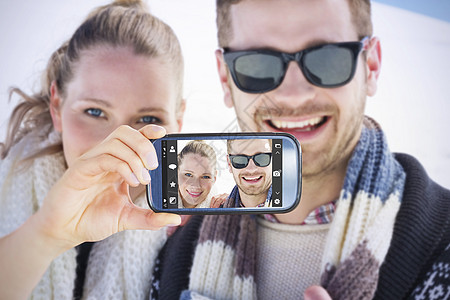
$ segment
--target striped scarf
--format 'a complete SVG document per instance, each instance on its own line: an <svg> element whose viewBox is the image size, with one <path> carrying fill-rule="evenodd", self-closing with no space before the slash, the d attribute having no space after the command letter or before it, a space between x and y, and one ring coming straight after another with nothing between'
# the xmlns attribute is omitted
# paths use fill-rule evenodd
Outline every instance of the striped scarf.
<svg viewBox="0 0 450 300"><path fill-rule="evenodd" d="M327 239L323 257L321 282L333 299L371 299L376 291L380 266L384 260L390 244L396 215L400 207L405 179L405 173L400 165L389 152L384 134L378 124L366 117L360 139L350 160L343 188L338 199L336 212ZM254 216L246 215L222 215L220 216L206 216L203 221L190 275L189 290L183 292L181 299L204 299L208 297L214 299L257 299L257 289L255 279L256 270L257 224Z"/></svg>

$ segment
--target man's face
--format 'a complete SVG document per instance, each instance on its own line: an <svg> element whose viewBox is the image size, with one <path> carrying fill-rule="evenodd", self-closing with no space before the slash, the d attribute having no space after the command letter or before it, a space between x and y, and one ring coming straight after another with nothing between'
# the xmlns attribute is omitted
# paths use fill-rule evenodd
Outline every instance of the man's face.
<svg viewBox="0 0 450 300"><path fill-rule="evenodd" d="M247 166L239 169L234 167L233 166L228 156L228 166L239 189L241 194L241 199L245 195L261 195L261 203L265 201L266 196L272 182L272 166L271 159L269 165L262 167L256 165L253 159L250 159ZM250 142L247 140L234 140L231 145L231 151L227 154L232 155L243 155L252 156L261 153L271 153L271 146L270 141L266 140L256 139Z"/></svg>
<svg viewBox="0 0 450 300"><path fill-rule="evenodd" d="M241 129L245 131L275 131L288 132L296 136L302 145L303 161L303 177L314 176L346 165L351 153L359 138L362 126L366 95L374 93L373 78L367 85L369 70L363 55L359 55L355 76L348 84L335 88L321 88L313 85L306 80L296 62L290 62L284 79L279 87L264 94L251 94L243 92L237 88L229 74L221 52L216 52L218 59L219 73L225 94L225 102L229 107L234 106ZM358 41L358 36L352 23L347 1L321 0L264 0L262 1L244 1L231 7L232 37L227 47L232 50L266 49L293 53L309 47L327 43Z"/></svg>

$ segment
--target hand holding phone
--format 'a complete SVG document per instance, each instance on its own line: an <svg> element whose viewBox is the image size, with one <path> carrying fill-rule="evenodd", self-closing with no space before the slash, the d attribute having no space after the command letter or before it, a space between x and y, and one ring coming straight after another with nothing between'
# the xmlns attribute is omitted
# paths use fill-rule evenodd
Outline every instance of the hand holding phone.
<svg viewBox="0 0 450 300"><path fill-rule="evenodd" d="M159 167L154 170L150 171L151 184L147 186L147 198L150 208L157 212L167 212L181 214L232 214L255 213L283 213L294 209L300 201L301 185L301 148L295 137L286 133L219 133L217 134L172 134L153 141L158 157Z"/></svg>

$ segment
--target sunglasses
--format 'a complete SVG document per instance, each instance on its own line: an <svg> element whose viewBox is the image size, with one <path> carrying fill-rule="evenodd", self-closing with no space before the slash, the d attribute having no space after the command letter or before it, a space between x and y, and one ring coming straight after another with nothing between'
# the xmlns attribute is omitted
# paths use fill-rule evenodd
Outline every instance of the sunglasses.
<svg viewBox="0 0 450 300"><path fill-rule="evenodd" d="M366 50L368 46L369 37L366 37L359 42L330 43L305 49L296 53L288 53L266 50L257 50L229 51L229 49L224 49L224 59L230 70L233 80L238 88L243 91L249 93L263 93L276 89L282 82L286 74L288 66L291 61L296 61L305 77L310 83L316 86L326 88L338 87L346 84L353 78L356 68L358 55L362 50Z"/></svg>
<svg viewBox="0 0 450 300"><path fill-rule="evenodd" d="M254 161L255 165L259 167L265 167L269 165L271 161L271 157L272 153L259 153L252 156L242 155L243 154L235 155L229 155L230 160L233 167L237 169L242 169L247 167L251 158Z"/></svg>

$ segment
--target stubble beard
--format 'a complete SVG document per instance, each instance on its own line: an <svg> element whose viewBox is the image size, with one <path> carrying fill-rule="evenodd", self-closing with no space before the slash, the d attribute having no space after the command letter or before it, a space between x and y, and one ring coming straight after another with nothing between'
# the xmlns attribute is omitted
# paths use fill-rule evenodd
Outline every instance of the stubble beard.
<svg viewBox="0 0 450 300"><path fill-rule="evenodd" d="M355 106L351 114L355 116L346 126L346 128L338 128L336 123L326 125L332 126L334 140L328 141L319 151L312 149L314 145L301 144L302 150L302 178L305 180L316 180L327 176L343 166L348 164L351 154L359 139L364 118L365 103L366 99L365 92L367 87L364 83L355 96L358 100L359 105ZM275 117L297 117L303 115L312 114L315 112L336 112L336 108L332 105L320 105L311 101L300 107L294 109L279 106L275 107L264 105L251 109L251 104L246 106L240 113L241 107L236 106L234 93L232 93L232 98L234 105L235 111L240 128L244 131L255 131L257 132L266 131L263 125L265 120ZM255 97L263 97L264 94ZM272 103L277 103L275 99ZM340 117L336 113L335 116Z"/></svg>

